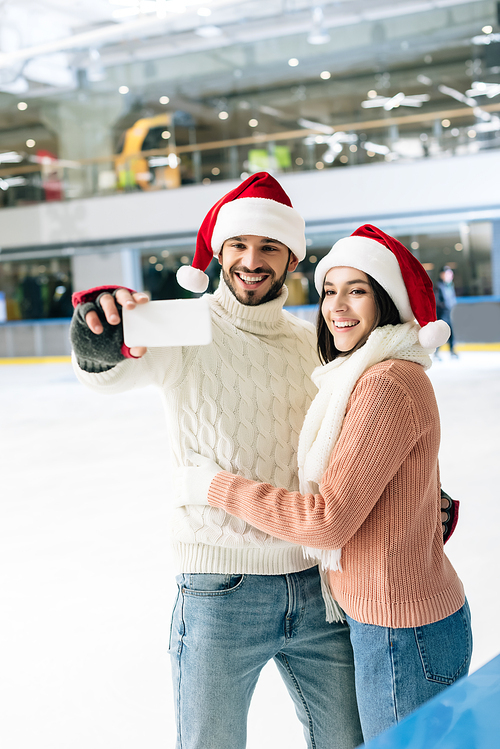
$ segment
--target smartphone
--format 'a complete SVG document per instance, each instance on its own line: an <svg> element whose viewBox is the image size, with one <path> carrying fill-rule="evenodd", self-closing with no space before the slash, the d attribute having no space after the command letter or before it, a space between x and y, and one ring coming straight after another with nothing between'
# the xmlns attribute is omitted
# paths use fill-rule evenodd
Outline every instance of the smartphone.
<svg viewBox="0 0 500 749"><path fill-rule="evenodd" d="M140 346L151 347L189 346L208 345L212 339L212 329L209 302L204 296L196 299L186 299L153 301L138 305L132 310L122 309L123 319L124 341L128 347Z"/></svg>

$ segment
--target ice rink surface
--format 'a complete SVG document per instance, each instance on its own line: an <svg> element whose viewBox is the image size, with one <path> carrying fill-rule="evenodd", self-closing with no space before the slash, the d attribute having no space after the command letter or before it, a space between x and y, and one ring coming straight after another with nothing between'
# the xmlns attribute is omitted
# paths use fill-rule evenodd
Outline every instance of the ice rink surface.
<svg viewBox="0 0 500 749"><path fill-rule="evenodd" d="M170 479L168 438L160 398L154 388L113 396L97 396L78 384L69 364L0 366L0 442L1 468L0 529L0 742L1 749L173 749L175 741L168 648L171 609L176 595L175 572L169 550L168 529ZM465 353L451 361L446 353L428 372L436 391L442 419L441 471L443 487L462 503L459 527L446 550L465 585L472 612L475 644L472 671L500 652L499 548L500 544L500 419L500 352ZM304 749L302 730L273 664L264 670L251 707L248 749Z"/></svg>

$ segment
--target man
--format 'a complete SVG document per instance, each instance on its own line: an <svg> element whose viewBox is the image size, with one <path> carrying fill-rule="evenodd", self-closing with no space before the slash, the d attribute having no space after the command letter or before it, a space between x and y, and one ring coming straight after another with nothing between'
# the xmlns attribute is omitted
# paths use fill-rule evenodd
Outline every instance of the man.
<svg viewBox="0 0 500 749"><path fill-rule="evenodd" d="M436 303L436 310L438 319L444 320L450 327L450 335L449 340L450 354L452 358L459 358L454 349L454 337L451 317L453 308L456 304L456 295L453 281L454 277L454 272L450 266L446 265L441 268L439 275L439 280L435 291ZM435 353L435 358L440 360L439 347Z"/></svg>
<svg viewBox="0 0 500 749"><path fill-rule="evenodd" d="M309 375L318 363L314 327L282 310L287 296L285 278L305 256L304 222L278 183L265 172L250 177L213 206L200 228L193 266L180 269L179 282L194 291L206 290L205 270L214 255L222 266L220 287L210 300L214 341L209 346L155 349L127 348L122 341L121 308L147 303L147 297L122 288L95 289L75 295L76 308L72 326L75 369L79 380L92 389L112 393L153 383L161 390L168 423L174 465L186 465L190 449L210 457L230 472L297 490L296 455L299 431L315 390ZM300 547L282 542L216 509L193 506L174 510L171 539L179 568L179 593L173 616L170 644L176 705L177 749L244 749L248 708L260 671L273 658L295 705L309 749L351 748L362 743L354 689L353 661L348 628L343 621L327 622L319 572Z"/></svg>

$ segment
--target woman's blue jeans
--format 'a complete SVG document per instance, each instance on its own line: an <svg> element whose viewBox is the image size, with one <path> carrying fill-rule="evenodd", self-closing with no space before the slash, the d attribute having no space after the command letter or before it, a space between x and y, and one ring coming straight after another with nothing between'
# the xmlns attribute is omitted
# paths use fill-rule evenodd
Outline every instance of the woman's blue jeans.
<svg viewBox="0 0 500 749"><path fill-rule="evenodd" d="M467 600L463 607L445 619L425 626L397 629L360 623L348 617L354 654L356 689L360 718L365 742L397 723L415 709L463 676L467 675L472 653L472 638L470 614Z"/></svg>
<svg viewBox="0 0 500 749"><path fill-rule="evenodd" d="M274 660L290 694L303 727L308 749L352 749L363 742L355 696L353 655L347 623L326 623L317 567L299 573L272 576L262 575L185 574L178 576L179 591L173 614L170 646L176 707L177 733L176 749L245 749L247 716L252 695L262 668L270 659Z"/></svg>

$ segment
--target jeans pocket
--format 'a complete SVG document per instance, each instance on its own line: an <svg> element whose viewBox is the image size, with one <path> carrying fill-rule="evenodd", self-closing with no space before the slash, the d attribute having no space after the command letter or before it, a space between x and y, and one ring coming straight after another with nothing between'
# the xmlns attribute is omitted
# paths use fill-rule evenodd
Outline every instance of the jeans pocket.
<svg viewBox="0 0 500 749"><path fill-rule="evenodd" d="M228 595L239 589L242 585L246 576L242 574L223 574L201 573L183 574L182 593L187 596L204 597L218 597Z"/></svg>
<svg viewBox="0 0 500 749"><path fill-rule="evenodd" d="M453 614L440 621L427 625L415 628L415 634L425 677L429 681L449 685L468 672L472 651L472 639L469 608L466 601L464 606Z"/></svg>

